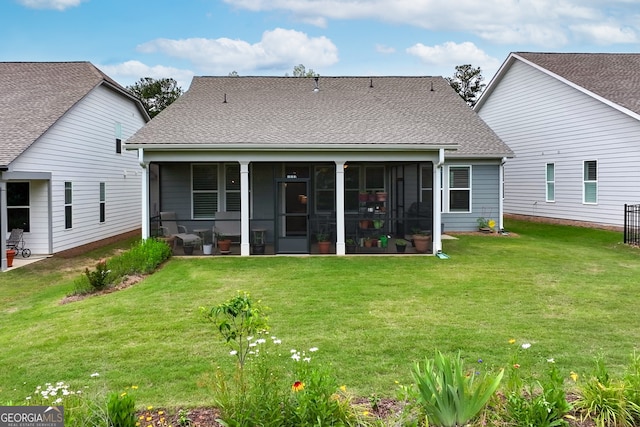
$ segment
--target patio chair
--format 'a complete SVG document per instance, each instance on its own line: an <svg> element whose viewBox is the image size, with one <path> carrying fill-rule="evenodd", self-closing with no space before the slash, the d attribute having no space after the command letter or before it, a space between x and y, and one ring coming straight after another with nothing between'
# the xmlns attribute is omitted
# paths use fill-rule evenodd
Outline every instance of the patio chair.
<svg viewBox="0 0 640 427"><path fill-rule="evenodd" d="M159 228L163 237L174 237L174 248L175 246L175 239L181 240L182 244L191 244L195 246L200 246L201 240L199 236L195 234L189 233L186 227L178 224L175 212L160 212L160 216L161 224Z"/></svg>
<svg viewBox="0 0 640 427"><path fill-rule="evenodd" d="M21 254L23 258L28 258L31 254L31 249L26 248L26 244L23 237L24 231L23 229L12 229L10 236L6 240L6 248L9 249L15 250L17 254Z"/></svg>
<svg viewBox="0 0 640 427"><path fill-rule="evenodd" d="M230 211L226 212L215 212L215 220L213 229L214 235L223 235L229 238L236 237L239 242L241 234L241 220L239 211Z"/></svg>

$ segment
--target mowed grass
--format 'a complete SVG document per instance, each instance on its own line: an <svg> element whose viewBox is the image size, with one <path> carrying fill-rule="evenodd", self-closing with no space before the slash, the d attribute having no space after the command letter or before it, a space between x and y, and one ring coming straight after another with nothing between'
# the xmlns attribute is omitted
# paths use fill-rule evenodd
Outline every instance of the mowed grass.
<svg viewBox="0 0 640 427"><path fill-rule="evenodd" d="M284 356L293 348L301 350L318 347L314 362L330 363L341 382L358 395L394 396L398 383L409 383L412 364L437 350L448 352L460 351L469 364L481 358L486 367L505 367L520 344L528 341L533 346L520 355L520 364L534 372L544 372L547 358L553 358L567 378L570 371L590 373L595 357L602 354L613 373L620 373L640 341L640 311L637 304L640 281L640 251L622 244L622 233L573 227L510 221L506 225L512 236L463 235L443 243L450 260L424 256L237 257L173 258L154 274L128 289L63 305L59 301L73 289L73 281L85 267L118 248L112 247L71 260L51 259L0 275L0 402L20 402L40 384L61 381L92 391L118 391L137 384L137 404L164 407L205 406L213 402L207 385L216 366L232 368L234 361L211 326L201 315L199 308L215 306L244 290L270 308L271 333L281 338Z"/></svg>

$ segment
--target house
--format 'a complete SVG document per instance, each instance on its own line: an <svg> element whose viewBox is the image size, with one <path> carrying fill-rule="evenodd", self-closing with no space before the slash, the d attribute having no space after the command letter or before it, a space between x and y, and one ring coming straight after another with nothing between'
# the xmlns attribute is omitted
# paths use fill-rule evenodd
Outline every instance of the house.
<svg viewBox="0 0 640 427"><path fill-rule="evenodd" d="M0 229L7 232L14 228L23 228L26 245L34 254L53 254L137 230L141 223L140 192L142 175L136 154L123 150L123 143L150 119L139 101L89 62L6 62L0 64L0 190ZM2 270L6 269L5 239L1 238Z"/></svg>
<svg viewBox="0 0 640 427"><path fill-rule="evenodd" d="M504 209L506 213L594 223L604 226L622 227L624 222L624 204L640 202L640 75L640 54L538 53L511 53L488 86L474 108L480 116L515 153L515 157L505 164Z"/></svg>
<svg viewBox="0 0 640 427"><path fill-rule="evenodd" d="M315 254L315 244L321 235L330 237L333 253L344 255L347 240L355 240L361 253L386 253L388 237L410 237L415 228L432 233L432 251L441 250L441 230L476 230L478 215L500 217L501 163L513 153L441 77L331 77L309 78L281 77L195 77L188 91L128 140L125 148L137 151L145 169L143 213L143 236L153 235L158 228L159 212L175 213L180 224L206 237L219 212L239 211L241 255L250 255L253 237L264 237L275 253ZM364 248L372 240L382 247Z"/></svg>

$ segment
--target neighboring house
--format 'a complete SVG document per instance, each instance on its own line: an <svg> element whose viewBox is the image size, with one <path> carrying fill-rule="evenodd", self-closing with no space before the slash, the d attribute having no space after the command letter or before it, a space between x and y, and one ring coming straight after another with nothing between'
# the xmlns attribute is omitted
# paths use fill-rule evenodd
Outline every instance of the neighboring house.
<svg viewBox="0 0 640 427"><path fill-rule="evenodd" d="M640 54L536 53L519 53L511 53L474 107L480 116L515 153L515 157L505 164L504 211L508 213L596 223L605 226L624 226L624 203L640 203Z"/></svg>
<svg viewBox="0 0 640 427"><path fill-rule="evenodd" d="M23 228L27 247L35 254L52 254L140 229L140 192L142 175L136 154L122 150L123 142L145 124L149 119L140 102L114 81L88 62L42 63L15 63L0 63L0 201L0 228L2 235L14 228ZM5 239L1 238L2 269L6 269Z"/></svg>
<svg viewBox="0 0 640 427"><path fill-rule="evenodd" d="M476 230L478 216L491 216L499 223L501 162L513 153L441 77L327 77L315 78L263 77L195 77L188 91L126 142L127 149L136 150L146 166L143 236L154 235L160 210L175 213L180 224L192 230L211 230L217 212L239 211L241 220L240 255L250 255L254 229L263 229L274 253L312 253L318 233L329 233L335 254L345 254L345 240L352 238L359 242L384 235L408 238L416 227L433 233L433 251L441 249L441 223L447 231Z"/></svg>

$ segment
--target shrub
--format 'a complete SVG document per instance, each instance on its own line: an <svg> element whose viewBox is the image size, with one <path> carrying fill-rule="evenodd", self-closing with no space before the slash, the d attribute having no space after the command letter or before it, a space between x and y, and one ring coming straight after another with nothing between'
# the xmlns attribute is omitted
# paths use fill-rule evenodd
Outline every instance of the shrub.
<svg viewBox="0 0 640 427"><path fill-rule="evenodd" d="M97 290L102 290L106 288L110 283L109 277L111 272L107 266L107 261L101 260L96 264L96 268L93 272L87 268L85 270L85 274L88 279L90 285L92 289Z"/></svg>
<svg viewBox="0 0 640 427"><path fill-rule="evenodd" d="M135 406L135 400L131 395L125 392L120 394L114 392L109 394L107 401L107 415L109 423L109 427L136 427L137 420Z"/></svg>
<svg viewBox="0 0 640 427"><path fill-rule="evenodd" d="M627 399L626 385L624 381L610 378L609 374L602 357L596 358L596 365L593 374L579 390L579 396L574 405L580 412L583 419L591 419L598 427L611 426L634 426L634 417L637 417L640 412L637 404Z"/></svg>
<svg viewBox="0 0 640 427"><path fill-rule="evenodd" d="M521 389L509 390L506 396L506 418L515 425L525 427L556 427L569 425L565 418L571 409L571 405L567 401L564 387L564 380L558 371L554 362L550 361L550 367L546 379L533 382Z"/></svg>
<svg viewBox="0 0 640 427"><path fill-rule="evenodd" d="M428 423L446 427L466 424L482 410L497 389L504 374L502 369L496 376L488 373L482 374L474 370L470 371L465 370L459 353L455 356L447 356L437 351L435 357L426 359L421 363L416 363L412 372L417 391L414 396L421 407Z"/></svg>

